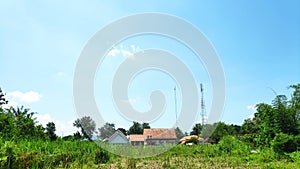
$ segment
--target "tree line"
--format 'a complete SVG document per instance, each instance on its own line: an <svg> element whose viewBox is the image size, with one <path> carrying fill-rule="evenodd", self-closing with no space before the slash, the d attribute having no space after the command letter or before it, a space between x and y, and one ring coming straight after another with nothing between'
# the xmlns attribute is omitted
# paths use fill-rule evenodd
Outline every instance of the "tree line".
<svg viewBox="0 0 300 169"><path fill-rule="evenodd" d="M184 137L186 135L197 135L206 138L210 138L218 142L225 136L234 136L254 147L273 147L279 151L291 152L299 149L300 141L300 84L289 86L289 89L293 90L290 99L284 95L277 95L273 100L271 104L262 103L256 104L256 111L253 118L245 119L242 125L227 124L223 122L219 122L212 124L206 124L203 126L199 123L194 125L190 133L183 133L179 127L175 128L176 134L178 138ZM56 128L54 123L50 122L44 127L37 122L33 115L35 114L22 106L15 108L3 108L2 106L8 103L1 89L0 90L0 137L7 139L41 139L54 141L59 137L55 134ZM101 127L96 130L96 125L92 118L87 116L74 120L73 125L81 130L71 135L60 138L66 140L79 140L83 139L92 140L96 134L101 139L105 139L112 135L116 130L120 130L124 135L135 134L142 134L144 128L151 128L149 123L145 123L133 122L132 126L127 130L123 128L116 128L114 123L106 123ZM215 128L214 132L211 131Z"/></svg>

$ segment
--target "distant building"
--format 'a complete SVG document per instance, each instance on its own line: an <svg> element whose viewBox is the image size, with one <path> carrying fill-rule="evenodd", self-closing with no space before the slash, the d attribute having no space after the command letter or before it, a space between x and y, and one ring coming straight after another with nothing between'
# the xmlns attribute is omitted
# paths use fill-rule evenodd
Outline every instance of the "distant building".
<svg viewBox="0 0 300 169"><path fill-rule="evenodd" d="M112 144L118 144L127 145L129 144L129 140L128 139L121 131L117 130L114 134L109 137L107 141Z"/></svg>
<svg viewBox="0 0 300 169"><path fill-rule="evenodd" d="M129 141L131 145L135 146L140 145L144 145L145 138L144 140L144 135L140 134L133 134L129 135Z"/></svg>
<svg viewBox="0 0 300 169"><path fill-rule="evenodd" d="M143 134L131 134L129 137L129 141L131 145L163 145L172 144L176 144L177 136L176 138L176 133L174 129L144 129L143 132Z"/></svg>
<svg viewBox="0 0 300 169"><path fill-rule="evenodd" d="M128 136L125 136L121 131L117 130L113 135L108 138L103 140L112 144L130 145L134 146L143 145L159 145L176 144L177 136L176 138L176 133L174 129L144 129L142 134L132 134Z"/></svg>
<svg viewBox="0 0 300 169"><path fill-rule="evenodd" d="M143 136L144 134L146 145L161 145L172 144L176 144L176 142L177 138L176 133L174 129L144 129Z"/></svg>
<svg viewBox="0 0 300 169"><path fill-rule="evenodd" d="M189 143L195 144L193 143L198 144L209 143L213 144L216 143L215 140L211 139L212 138L207 138L205 139L200 137L196 135L189 135L191 136L186 136L182 138L179 140L179 144L181 144L192 145ZM196 139L197 143L194 142Z"/></svg>

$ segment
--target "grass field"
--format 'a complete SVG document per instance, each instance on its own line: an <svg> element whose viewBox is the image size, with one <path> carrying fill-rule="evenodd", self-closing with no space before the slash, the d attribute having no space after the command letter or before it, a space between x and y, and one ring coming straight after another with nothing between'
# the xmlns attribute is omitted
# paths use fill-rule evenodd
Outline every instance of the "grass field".
<svg viewBox="0 0 300 169"><path fill-rule="evenodd" d="M0 168L90 168L88 169L97 168L300 168L300 152L295 152L290 154L278 155L270 148L259 150L255 153L251 153L251 147L240 141L234 138L229 137L214 145L208 144L195 145L191 146L179 145L174 146L169 150L159 155L145 158L132 158L122 157L106 151L102 149L99 145L94 142L84 141L65 141L61 140L53 141L32 141L28 140L16 141L5 141L0 138ZM154 147L143 147L144 151L153 151ZM121 149L115 145L114 149ZM128 154L132 152L126 150ZM137 153L135 150L131 153Z"/></svg>

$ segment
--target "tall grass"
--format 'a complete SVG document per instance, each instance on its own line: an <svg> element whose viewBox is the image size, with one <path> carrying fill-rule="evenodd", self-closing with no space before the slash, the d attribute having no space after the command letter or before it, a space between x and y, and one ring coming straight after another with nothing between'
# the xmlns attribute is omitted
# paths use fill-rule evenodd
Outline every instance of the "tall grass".
<svg viewBox="0 0 300 169"><path fill-rule="evenodd" d="M0 139L0 168L88 168L90 169L95 168L281 168L300 168L300 152L295 152L287 155L288 158L278 158L271 148L267 148L254 153L250 153L251 147L242 142L232 137L224 137L219 143L214 145L208 144L195 145L191 146L179 145L172 147L165 147L165 149L171 149L159 155L145 158L132 159L125 157L118 156L101 148L98 143L86 141L67 141L59 140L55 141L29 140L21 140L13 141ZM100 145L109 147L112 151L127 152L128 155L138 155L140 151L151 153L163 149L164 147L147 146L143 147L129 147L110 145Z"/></svg>

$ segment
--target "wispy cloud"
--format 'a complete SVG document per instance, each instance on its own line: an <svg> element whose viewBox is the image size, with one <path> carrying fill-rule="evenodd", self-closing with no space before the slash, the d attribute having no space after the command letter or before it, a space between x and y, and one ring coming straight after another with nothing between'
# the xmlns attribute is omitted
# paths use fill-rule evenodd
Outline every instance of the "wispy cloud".
<svg viewBox="0 0 300 169"><path fill-rule="evenodd" d="M113 49L109 51L108 56L115 56L120 53L120 50L115 48L113 48Z"/></svg>
<svg viewBox="0 0 300 169"><path fill-rule="evenodd" d="M254 114L252 114L247 118L249 119L253 119L255 117Z"/></svg>
<svg viewBox="0 0 300 169"><path fill-rule="evenodd" d="M43 96L39 93L34 91L23 92L19 91L15 91L13 92L7 93L6 98L7 96L8 100L13 100L10 102L14 102L18 103L16 102L31 103L38 102L42 97Z"/></svg>
<svg viewBox="0 0 300 169"><path fill-rule="evenodd" d="M131 48L134 53L136 50L136 46L134 45L130 45Z"/></svg>
<svg viewBox="0 0 300 169"><path fill-rule="evenodd" d="M124 49L126 48L122 45L120 45L119 48L115 47L109 51L107 55L110 56L116 56L120 54L122 54L122 56L124 56L130 59L134 59L135 57L134 53L138 51L140 49L134 45L130 45L130 50Z"/></svg>
<svg viewBox="0 0 300 169"><path fill-rule="evenodd" d="M17 107L18 105L18 103L14 101L10 101L6 104L1 106L4 108Z"/></svg>
<svg viewBox="0 0 300 169"><path fill-rule="evenodd" d="M61 121L53 118L50 114L36 114L35 116L39 124L43 125L43 127L46 127L46 124L50 122L54 122L56 127L56 134L60 136L64 136L71 135L77 131L79 130L77 128L73 126L73 121L74 123L75 119L72 119L66 122Z"/></svg>
<svg viewBox="0 0 300 169"><path fill-rule="evenodd" d="M255 111L257 107L256 108L256 104L252 105L248 105L246 108L249 110L251 110Z"/></svg>
<svg viewBox="0 0 300 169"><path fill-rule="evenodd" d="M127 50L121 50L121 52L123 55L124 56L128 57L130 59L134 59L134 55L131 51Z"/></svg>

